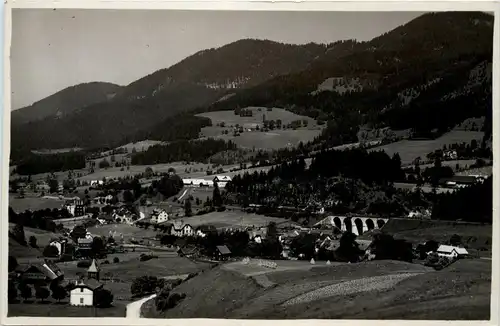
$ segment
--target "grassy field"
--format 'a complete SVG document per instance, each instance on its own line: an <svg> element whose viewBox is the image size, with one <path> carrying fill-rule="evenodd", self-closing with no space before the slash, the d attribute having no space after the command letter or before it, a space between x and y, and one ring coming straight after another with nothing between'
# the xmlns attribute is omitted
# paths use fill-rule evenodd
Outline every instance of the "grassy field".
<svg viewBox="0 0 500 326"><path fill-rule="evenodd" d="M129 242L133 237L137 240L148 238L154 238L157 233L153 229L149 229L145 230L135 226L124 224L109 224L107 225L100 225L88 228L88 232L94 235L102 236L107 237L110 235L110 231L116 237L116 241L120 239L120 234L123 234L123 238L125 242Z"/></svg>
<svg viewBox="0 0 500 326"><path fill-rule="evenodd" d="M235 115L233 111L218 111L199 114L198 115L212 119L212 126L203 128L200 134L200 138L210 137L234 141L239 147L250 149L254 148L259 149L277 149L291 146L295 146L301 141L305 143L312 140L321 133L322 127L317 125L315 120L309 117L301 116L279 108L273 108L271 112L263 108L250 108L253 112L253 117L242 117ZM222 132L237 124L250 129L252 124L262 124L265 115L265 120L276 120L280 119L284 125L288 124L296 120L308 120L308 126L300 128L296 130L274 130L267 132L246 130L238 136L234 136L230 129L228 135L222 135ZM225 127L216 126L222 122L225 122Z"/></svg>
<svg viewBox="0 0 500 326"><path fill-rule="evenodd" d="M17 259L19 263L27 262L37 260L37 257L41 256L42 254L41 250L29 247L30 246L21 246L18 242L14 240L9 237L8 255L13 256Z"/></svg>
<svg viewBox="0 0 500 326"><path fill-rule="evenodd" d="M54 303L22 303L8 304L8 317L24 317L28 316L39 317L115 317L126 317L126 309L125 305L116 302L113 307L105 308L84 307L72 306L64 302L60 304Z"/></svg>
<svg viewBox="0 0 500 326"><path fill-rule="evenodd" d="M234 111L217 111L198 114L198 116L206 117L211 119L213 125L223 122L228 126L233 126L237 124L241 126L245 126L245 124L262 123L264 119L264 114L266 120L276 120L280 119L284 125L288 124L296 120L308 120L309 124L315 124L315 120L309 117L298 115L289 111L279 108L274 108L268 112L266 108L256 107L248 107L247 109L251 110L254 116L250 117L242 117L234 114Z"/></svg>
<svg viewBox="0 0 500 326"><path fill-rule="evenodd" d="M292 270L266 273L266 277L275 285L263 288L254 278L220 268L207 271L179 286L175 291L179 293L185 293L187 297L176 307L163 313L156 313L150 301L143 306L144 317L169 318L205 318L300 319L436 319L450 320L463 319L489 319L490 305L491 262L480 260L466 260L458 262L439 272L433 271L421 265L392 261L375 261L357 264L317 265L310 270ZM386 287L370 288L367 280L400 277L398 282L386 283ZM293 298L305 294L309 302L284 306L282 304ZM315 299L314 291L323 290L328 287L338 288L326 297ZM338 289L346 292L351 287L349 294L341 294ZM353 285L357 282L358 291L353 291Z"/></svg>
<svg viewBox="0 0 500 326"><path fill-rule="evenodd" d="M222 135L222 131L227 128L215 127L206 127L202 129L203 136L210 137L234 142L237 145L242 148L251 149L264 149L266 150L297 146L301 142L306 143L311 141L321 133L321 128L309 128L307 129L303 128L295 130L275 130L267 132L257 131L246 131L238 136L235 136L231 134L226 135Z"/></svg>
<svg viewBox="0 0 500 326"><path fill-rule="evenodd" d="M49 244L51 239L58 238L62 235L60 234L51 232L43 230L27 227L24 227L25 237L28 242L31 236L35 236L36 237L38 246L42 248ZM9 229L12 230L15 226L15 224L11 223L9 223Z"/></svg>
<svg viewBox="0 0 500 326"><path fill-rule="evenodd" d="M32 211L45 209L47 208L52 209L57 208L61 208L64 204L64 200L53 199L49 199L40 197L32 197L18 198L14 195L9 195L9 206L11 206L15 212L23 212L27 210L32 210Z"/></svg>
<svg viewBox="0 0 500 326"><path fill-rule="evenodd" d="M186 218L182 218L184 222L196 228L197 226L202 225L208 224L213 225L218 228L226 227L239 226L267 226L269 222L273 221L277 223L285 221L283 219L270 217L254 214L248 214L243 212L231 211L226 211L224 212L214 212L210 213L200 216L195 216Z"/></svg>
<svg viewBox="0 0 500 326"><path fill-rule="evenodd" d="M425 159L427 154L438 149L442 149L443 145L447 145L451 144L464 142L469 143L475 138L479 143L484 136L484 132L467 131L453 130L434 140L404 140L375 148L371 150L383 150L387 152L387 154L391 156L398 152L401 158L402 164L410 164L418 157Z"/></svg>
<svg viewBox="0 0 500 326"><path fill-rule="evenodd" d="M128 153L132 153L134 147L137 152L138 152L147 150L149 147L157 145L165 145L166 143L161 141L151 140L144 140L134 143L129 143L118 147L118 149L122 149L123 148L127 149Z"/></svg>
<svg viewBox="0 0 500 326"><path fill-rule="evenodd" d="M382 230L392 235L396 238L405 239L415 244L421 243L430 240L434 240L438 242L444 242L450 239L451 235L458 234L462 239L463 245L465 245L471 255L478 255L481 257L491 257L492 253L492 240L493 238L491 225L485 225L462 223L443 221L439 221L403 219L390 219L384 226ZM370 239L372 235L367 234L357 237L360 239Z"/></svg>

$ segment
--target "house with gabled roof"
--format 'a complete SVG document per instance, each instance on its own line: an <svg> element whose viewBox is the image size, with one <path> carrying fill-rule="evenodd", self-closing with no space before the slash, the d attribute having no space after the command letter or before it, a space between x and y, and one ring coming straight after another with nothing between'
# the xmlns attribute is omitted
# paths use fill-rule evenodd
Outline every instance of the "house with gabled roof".
<svg viewBox="0 0 500 326"><path fill-rule="evenodd" d="M47 261L48 262L42 263L33 264L25 265L21 265L17 267L15 271L20 279L29 284L50 283L54 281L58 281L64 279L64 274L57 265Z"/></svg>
<svg viewBox="0 0 500 326"><path fill-rule="evenodd" d="M453 258L461 258L465 257L469 254L467 250L464 248L454 246L444 245L440 245L438 248L437 252L438 256L442 257Z"/></svg>
<svg viewBox="0 0 500 326"><path fill-rule="evenodd" d="M230 257L231 253L231 252L227 246L225 245L218 245L220 246L216 246L215 257L213 257L217 260L222 261L226 260Z"/></svg>
<svg viewBox="0 0 500 326"><path fill-rule="evenodd" d="M103 284L99 283L96 279L89 279L87 280L78 282L77 284L73 285L70 291L70 304L74 306L93 306L94 302L94 292L99 289L103 289Z"/></svg>
<svg viewBox="0 0 500 326"><path fill-rule="evenodd" d="M228 183L232 181L231 177L222 175L218 175L214 177L213 181L214 185L216 185L220 188L225 188L227 184Z"/></svg>

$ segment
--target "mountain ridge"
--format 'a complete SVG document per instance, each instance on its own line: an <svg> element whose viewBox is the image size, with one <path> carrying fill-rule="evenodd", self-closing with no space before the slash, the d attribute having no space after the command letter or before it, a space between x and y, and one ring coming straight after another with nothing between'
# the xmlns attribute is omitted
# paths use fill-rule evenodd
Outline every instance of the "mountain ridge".
<svg viewBox="0 0 500 326"><path fill-rule="evenodd" d="M453 12L426 14L369 41L346 40L327 44L288 45L266 40L244 39L213 49L202 50L170 67L156 71L123 87L111 101L94 104L58 120L49 118L13 130L13 143L30 149L47 148L114 146L149 129L161 130L163 122L180 113L226 110L247 106L281 106L312 117L329 119L343 113L351 114L350 110L363 111L358 119L365 119L370 115L384 116L379 113L389 105L401 109L396 100L404 90L442 78L438 87L463 87L452 79L462 80L476 64L492 57L492 17L483 13ZM334 76L337 82L349 84L348 92L341 94L329 91L312 96L320 84ZM57 139L52 130L64 130L68 139ZM438 102L430 94L426 101ZM471 115L463 107L461 115ZM439 88L434 86L428 89L435 93Z"/></svg>

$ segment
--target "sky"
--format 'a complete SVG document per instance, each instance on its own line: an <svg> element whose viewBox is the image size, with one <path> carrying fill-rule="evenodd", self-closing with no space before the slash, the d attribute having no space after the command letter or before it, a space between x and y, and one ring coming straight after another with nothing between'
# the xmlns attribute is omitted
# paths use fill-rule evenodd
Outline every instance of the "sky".
<svg viewBox="0 0 500 326"><path fill-rule="evenodd" d="M12 15L11 71L12 110L24 107L70 86L85 82L99 81L126 85L159 69L166 68L203 49L219 47L237 40L247 38L266 39L287 43L302 44L311 42L326 43L347 39L368 40L404 24L422 14L417 12L249 12L147 10L15 9Z"/></svg>

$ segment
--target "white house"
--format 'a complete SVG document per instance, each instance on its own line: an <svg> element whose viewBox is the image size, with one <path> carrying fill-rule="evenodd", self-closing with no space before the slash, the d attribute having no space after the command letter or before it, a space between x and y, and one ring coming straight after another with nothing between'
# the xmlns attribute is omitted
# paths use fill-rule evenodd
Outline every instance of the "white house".
<svg viewBox="0 0 500 326"><path fill-rule="evenodd" d="M59 255L63 255L64 254L67 241L65 240L54 240L50 242L49 245L52 246L56 247L58 249Z"/></svg>
<svg viewBox="0 0 500 326"><path fill-rule="evenodd" d="M227 184L228 183L232 181L231 177L222 175L217 175L219 176L215 176L213 180L214 186L216 183L219 188L225 188Z"/></svg>
<svg viewBox="0 0 500 326"><path fill-rule="evenodd" d="M151 223L162 223L168 221L168 215L166 211L162 210L154 210L152 214L151 215Z"/></svg>
<svg viewBox="0 0 500 326"><path fill-rule="evenodd" d="M195 231L191 225L187 224L186 224L181 220L179 221L174 221L171 230L171 234L176 236L178 237L193 236L195 233Z"/></svg>
<svg viewBox="0 0 500 326"><path fill-rule="evenodd" d="M437 251L438 256L442 257L453 258L460 258L465 256L468 255L468 251L464 248L457 247L453 246L444 245L440 245Z"/></svg>
<svg viewBox="0 0 500 326"><path fill-rule="evenodd" d="M91 186L97 186L102 185L104 184L103 180L91 180L90 185Z"/></svg>
<svg viewBox="0 0 500 326"><path fill-rule="evenodd" d="M103 285L94 279L87 279L89 280L78 282L70 292L70 304L74 306L92 306L94 301L94 291L103 287Z"/></svg>

